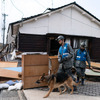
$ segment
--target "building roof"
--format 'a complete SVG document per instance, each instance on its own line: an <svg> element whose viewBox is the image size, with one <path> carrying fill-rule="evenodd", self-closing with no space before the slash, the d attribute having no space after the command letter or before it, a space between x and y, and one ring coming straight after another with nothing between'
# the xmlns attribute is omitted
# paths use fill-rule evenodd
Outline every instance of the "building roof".
<svg viewBox="0 0 100 100"><path fill-rule="evenodd" d="M82 10L91 16L95 19L100 22L100 20L95 16L88 11L86 10L75 2L73 2L71 3L57 8L49 8L45 9L50 11L48 12L39 14L25 18L21 18L23 19L9 24L11 25L19 23L25 21L38 17L46 14L52 12L56 11L63 8L67 7L71 5L75 5Z"/></svg>

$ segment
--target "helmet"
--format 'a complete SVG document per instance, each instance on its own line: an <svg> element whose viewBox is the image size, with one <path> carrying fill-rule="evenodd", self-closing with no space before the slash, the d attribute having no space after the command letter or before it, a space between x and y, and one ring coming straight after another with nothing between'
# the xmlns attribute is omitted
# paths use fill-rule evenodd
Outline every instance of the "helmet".
<svg viewBox="0 0 100 100"><path fill-rule="evenodd" d="M64 36L60 35L61 36L58 36L56 40L59 41L60 40L64 40Z"/></svg>
<svg viewBox="0 0 100 100"><path fill-rule="evenodd" d="M81 42L80 46L83 47L85 47L85 45L86 47L85 42Z"/></svg>

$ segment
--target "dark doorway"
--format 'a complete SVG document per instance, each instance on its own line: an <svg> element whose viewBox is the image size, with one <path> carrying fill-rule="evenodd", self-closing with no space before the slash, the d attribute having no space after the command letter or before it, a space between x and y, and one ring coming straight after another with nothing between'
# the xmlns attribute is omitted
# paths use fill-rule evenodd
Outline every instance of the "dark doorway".
<svg viewBox="0 0 100 100"><path fill-rule="evenodd" d="M50 55L58 55L58 50L60 46L58 42L54 39L51 39L50 46Z"/></svg>

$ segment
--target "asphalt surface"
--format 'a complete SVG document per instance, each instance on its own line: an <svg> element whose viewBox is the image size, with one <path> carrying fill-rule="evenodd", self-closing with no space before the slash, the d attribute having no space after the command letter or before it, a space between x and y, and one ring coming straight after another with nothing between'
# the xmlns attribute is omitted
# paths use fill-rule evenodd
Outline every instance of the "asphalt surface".
<svg viewBox="0 0 100 100"><path fill-rule="evenodd" d="M73 91L75 92L71 95L69 93L69 91L68 91L61 95L59 95L59 92L51 92L50 96L47 98L44 99L49 100L100 100L100 82L85 82L85 85L83 86L79 85L77 88L77 91ZM45 88L43 87L39 88L38 88L23 90L23 91L27 99L28 100L44 100L43 96L45 96L47 94L48 90L48 89L46 86Z"/></svg>
<svg viewBox="0 0 100 100"><path fill-rule="evenodd" d="M22 91L23 90L17 90L19 91L15 90L11 91L7 91L7 89L3 89L5 90L0 90L0 100L26 100L26 99Z"/></svg>
<svg viewBox="0 0 100 100"><path fill-rule="evenodd" d="M74 91L73 95L70 95L69 92L71 91L68 91L61 95L59 95L59 92L55 91L55 92L53 91L48 98L45 99L52 100L62 100L60 99L65 100L100 100L100 82L85 82L85 85L83 86L79 85L77 88L77 91ZM48 88L46 87L42 87L40 88L36 88L24 90L17 90L19 91L15 90L11 91L7 91L7 89L1 90L0 91L0 100L42 100L42 99L44 100L43 96L48 92Z"/></svg>

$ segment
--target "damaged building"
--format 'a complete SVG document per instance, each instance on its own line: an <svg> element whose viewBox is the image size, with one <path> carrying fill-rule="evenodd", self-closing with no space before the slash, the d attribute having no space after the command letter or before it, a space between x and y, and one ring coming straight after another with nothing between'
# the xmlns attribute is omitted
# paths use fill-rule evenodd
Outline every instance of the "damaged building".
<svg viewBox="0 0 100 100"><path fill-rule="evenodd" d="M55 39L58 37L56 36L63 35L65 38L65 42L69 43L72 47L75 50L79 48L80 46L80 42L85 41L87 50L88 50L92 61L100 62L100 20L86 10L75 2L63 6L62 7L54 8L50 9L49 7L46 11L46 12L33 16L27 18L23 18L22 20L14 22L9 24L7 39L7 43L8 45L5 51L6 52L6 56L8 56L9 53L14 52L12 53L18 57L17 55L28 52L29 53L46 53L49 55L57 55L59 46L60 46ZM9 62L8 58L10 57L6 57Z"/></svg>

